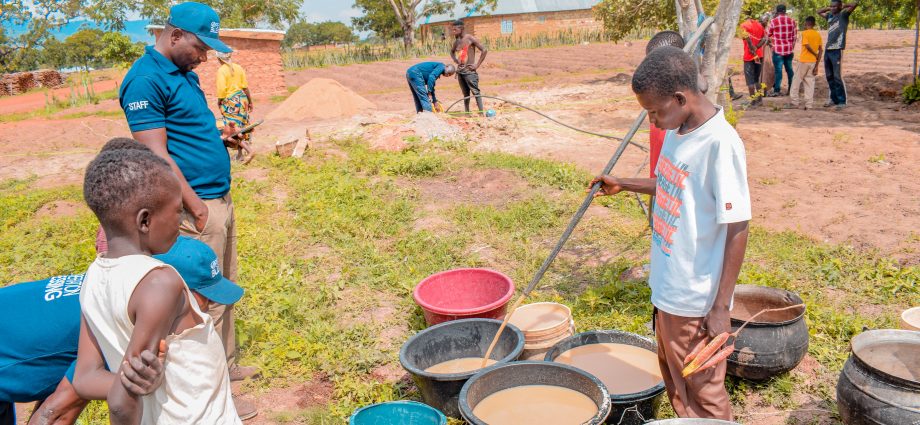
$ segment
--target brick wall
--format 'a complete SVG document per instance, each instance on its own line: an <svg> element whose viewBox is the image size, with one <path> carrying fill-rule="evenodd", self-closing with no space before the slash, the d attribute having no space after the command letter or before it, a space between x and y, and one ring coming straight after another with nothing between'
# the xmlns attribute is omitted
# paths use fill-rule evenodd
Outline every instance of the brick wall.
<svg viewBox="0 0 920 425"><path fill-rule="evenodd" d="M505 36L518 36L533 35L543 33L556 33L567 30L578 31L597 31L602 30L602 24L594 18L593 11L589 9L580 10L540 13L534 13L492 16L478 16L464 19L466 31L480 37L486 37L495 38ZM513 32L509 34L502 33L502 20L511 20ZM439 23L425 26L444 26L449 35L449 23ZM422 33L429 34L431 30L425 29Z"/></svg>
<svg viewBox="0 0 920 425"><path fill-rule="evenodd" d="M261 97L287 93L282 64L280 39L259 39L224 35L222 29L221 40L234 50L232 57L233 62L242 66L246 73L251 94L255 97ZM211 104L216 92L216 73L219 63L212 51L209 55L208 61L198 66L195 71L199 76L202 87ZM159 30L155 30L155 35L159 34Z"/></svg>

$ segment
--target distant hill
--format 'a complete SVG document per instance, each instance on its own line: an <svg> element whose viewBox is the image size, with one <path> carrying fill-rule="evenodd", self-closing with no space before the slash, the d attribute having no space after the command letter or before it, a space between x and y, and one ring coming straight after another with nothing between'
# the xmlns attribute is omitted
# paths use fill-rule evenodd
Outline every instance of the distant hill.
<svg viewBox="0 0 920 425"><path fill-rule="evenodd" d="M125 22L125 28L121 32L130 37L135 42L139 41L148 44L152 44L154 40L153 36L148 33L145 28L149 24L149 20L135 20ZM62 40L84 27L103 29L91 21L72 21L52 33L57 38ZM26 30L26 25L14 25L3 23L8 35L14 36L18 35Z"/></svg>

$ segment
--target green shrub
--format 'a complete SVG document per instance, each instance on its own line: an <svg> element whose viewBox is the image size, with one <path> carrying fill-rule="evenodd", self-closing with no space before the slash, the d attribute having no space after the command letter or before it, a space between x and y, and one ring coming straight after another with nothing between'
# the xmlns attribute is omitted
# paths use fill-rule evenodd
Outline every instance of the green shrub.
<svg viewBox="0 0 920 425"><path fill-rule="evenodd" d="M347 46L341 49L305 50L288 50L281 55L285 69L294 70L392 60L407 59L443 55L449 50L446 42L438 40L425 40L417 42L412 47L405 47L400 39L381 43L364 43ZM558 46L610 41L609 37L602 31L574 31L570 29L552 34L548 33L516 37L483 37L482 42L490 50L511 50Z"/></svg>
<svg viewBox="0 0 920 425"><path fill-rule="evenodd" d="M916 78L914 83L903 88L902 93L902 101L907 104L912 104L912 103L920 101L920 78Z"/></svg>

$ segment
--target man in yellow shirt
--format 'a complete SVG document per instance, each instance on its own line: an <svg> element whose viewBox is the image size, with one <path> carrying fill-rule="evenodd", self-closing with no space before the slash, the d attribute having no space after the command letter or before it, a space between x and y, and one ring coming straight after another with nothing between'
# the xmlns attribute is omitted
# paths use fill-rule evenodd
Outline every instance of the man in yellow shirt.
<svg viewBox="0 0 920 425"><path fill-rule="evenodd" d="M813 108L815 82L815 78L818 72L816 64L820 61L823 52L821 35L814 29L816 20L812 15L805 19L805 30L801 32L801 40L802 48L799 59L799 62L794 72L794 76L791 84L790 95L791 104L784 106L787 108L794 109L798 109L800 103L799 98L800 86L804 80L805 102L805 110Z"/></svg>
<svg viewBox="0 0 920 425"><path fill-rule="evenodd" d="M252 98L248 86L248 82L244 69L238 64L232 63L231 53L218 53L217 58L220 64L217 74L217 90L218 106L223 118L223 126L234 126L240 129L250 124L250 114L253 108ZM251 133L241 134L240 143L236 159L249 163L252 158L252 151L249 144Z"/></svg>

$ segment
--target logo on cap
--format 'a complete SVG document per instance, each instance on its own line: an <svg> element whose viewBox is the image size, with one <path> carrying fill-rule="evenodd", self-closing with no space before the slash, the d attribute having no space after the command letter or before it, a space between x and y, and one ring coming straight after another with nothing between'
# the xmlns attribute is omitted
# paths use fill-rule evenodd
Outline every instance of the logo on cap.
<svg viewBox="0 0 920 425"><path fill-rule="evenodd" d="M219 271L219 264L218 259L214 259L211 263L210 266L211 272L211 276L212 278L218 275Z"/></svg>
<svg viewBox="0 0 920 425"><path fill-rule="evenodd" d="M211 22L210 27L210 32L214 34L219 34L220 25L219 22Z"/></svg>

